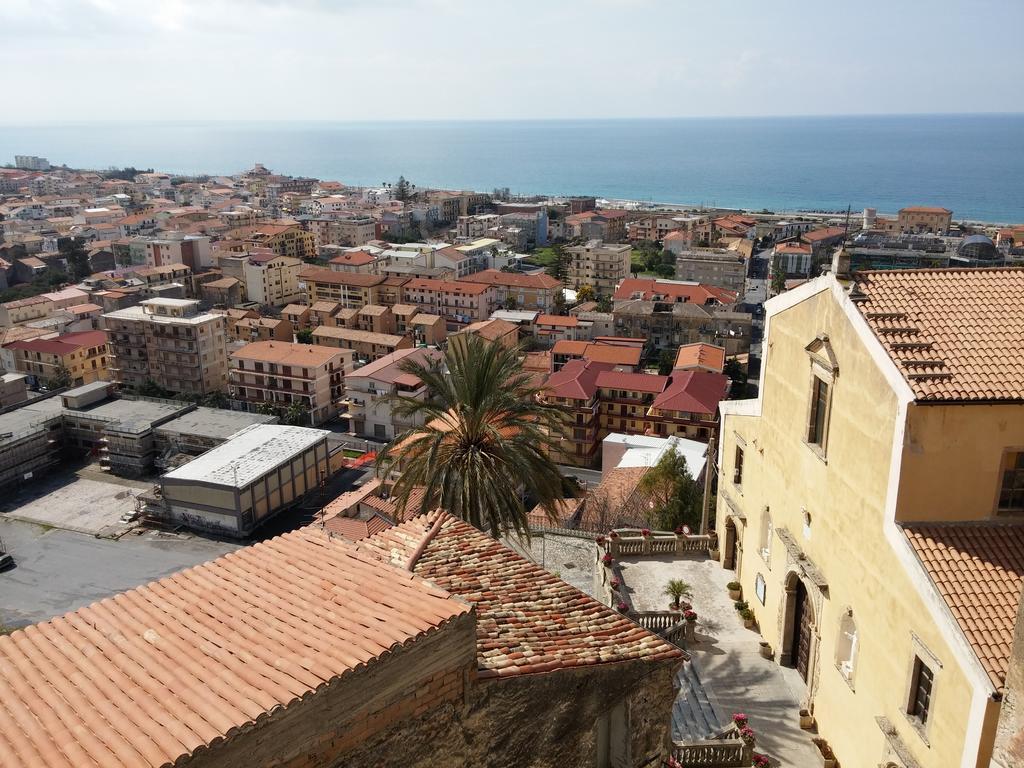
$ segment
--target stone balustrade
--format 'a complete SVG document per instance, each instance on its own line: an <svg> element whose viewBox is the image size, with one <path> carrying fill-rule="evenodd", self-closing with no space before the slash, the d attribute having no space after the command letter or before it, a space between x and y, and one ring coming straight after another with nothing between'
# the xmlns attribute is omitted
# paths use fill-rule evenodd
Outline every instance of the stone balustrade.
<svg viewBox="0 0 1024 768"><path fill-rule="evenodd" d="M738 739L722 739L683 744L677 742L673 744L672 755L677 762L688 768L694 767L721 768L741 768L752 765L753 748L742 740Z"/></svg>
<svg viewBox="0 0 1024 768"><path fill-rule="evenodd" d="M652 531L646 536L638 529L617 529L605 537L603 542L604 550L614 557L638 557L672 555L678 556L690 553L707 553L711 547L712 539L711 535L696 535L678 534L670 532Z"/></svg>

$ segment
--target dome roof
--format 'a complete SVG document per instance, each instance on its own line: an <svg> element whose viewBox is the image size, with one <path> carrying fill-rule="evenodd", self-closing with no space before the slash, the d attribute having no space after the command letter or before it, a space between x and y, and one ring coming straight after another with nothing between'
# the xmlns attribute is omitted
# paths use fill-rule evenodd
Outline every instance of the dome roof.
<svg viewBox="0 0 1024 768"><path fill-rule="evenodd" d="M961 257L980 260L994 260L1000 257L993 241L985 235L976 234L967 237L961 242L957 249L957 254Z"/></svg>

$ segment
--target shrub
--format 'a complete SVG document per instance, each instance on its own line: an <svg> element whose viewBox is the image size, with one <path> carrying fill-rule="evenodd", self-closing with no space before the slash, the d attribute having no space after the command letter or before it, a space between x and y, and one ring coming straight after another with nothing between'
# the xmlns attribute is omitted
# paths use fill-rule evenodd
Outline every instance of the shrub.
<svg viewBox="0 0 1024 768"><path fill-rule="evenodd" d="M749 605L747 601L739 600L734 603L734 608L739 612L741 612L748 609Z"/></svg>
<svg viewBox="0 0 1024 768"><path fill-rule="evenodd" d="M749 720L748 716L744 713L734 713L732 716L732 720L738 727L742 728L748 725Z"/></svg>
<svg viewBox="0 0 1024 768"><path fill-rule="evenodd" d="M697 617L696 611L688 610L684 612L684 618L688 621L696 621Z"/></svg>
<svg viewBox="0 0 1024 768"><path fill-rule="evenodd" d="M732 581L727 584L727 590L732 591L741 590L741 584L736 581Z"/></svg>
<svg viewBox="0 0 1024 768"><path fill-rule="evenodd" d="M755 618L755 614L748 608L744 608L740 613L741 618L745 621L753 620Z"/></svg>

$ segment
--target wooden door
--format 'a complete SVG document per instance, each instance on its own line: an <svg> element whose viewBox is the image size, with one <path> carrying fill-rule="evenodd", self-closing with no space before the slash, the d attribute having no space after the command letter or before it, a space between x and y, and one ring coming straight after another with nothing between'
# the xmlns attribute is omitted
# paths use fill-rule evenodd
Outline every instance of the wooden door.
<svg viewBox="0 0 1024 768"><path fill-rule="evenodd" d="M794 636L795 647L794 654L797 669L803 680L807 682L808 676L813 618L813 610L806 590L802 581L798 580L795 591Z"/></svg>

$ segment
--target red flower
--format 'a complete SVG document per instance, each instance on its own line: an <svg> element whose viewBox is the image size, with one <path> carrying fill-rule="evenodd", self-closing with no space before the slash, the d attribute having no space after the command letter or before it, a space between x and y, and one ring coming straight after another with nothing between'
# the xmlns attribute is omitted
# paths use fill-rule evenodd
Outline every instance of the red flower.
<svg viewBox="0 0 1024 768"><path fill-rule="evenodd" d="M627 603L621 600L617 605L617 609L621 612L626 612L630 609Z"/></svg>
<svg viewBox="0 0 1024 768"><path fill-rule="evenodd" d="M645 528L641 530L641 534L643 537L647 537L651 535L651 533L650 529L646 528Z"/></svg>
<svg viewBox="0 0 1024 768"><path fill-rule="evenodd" d="M605 553L602 558L602 562L606 565L610 565L613 561L613 556L609 553Z"/></svg>
<svg viewBox="0 0 1024 768"><path fill-rule="evenodd" d="M612 579L610 583L612 588L616 589L621 585L621 581L618 579Z"/></svg>
<svg viewBox="0 0 1024 768"><path fill-rule="evenodd" d="M691 610L684 611L684 618L688 621L695 621L697 618L697 613Z"/></svg>
<svg viewBox="0 0 1024 768"><path fill-rule="evenodd" d="M617 539L619 536L618 532L612 531L609 533L611 539Z"/></svg>
<svg viewBox="0 0 1024 768"><path fill-rule="evenodd" d="M755 768L770 768L770 763L769 758L765 755L760 753L754 753L752 756L752 766Z"/></svg>
<svg viewBox="0 0 1024 768"><path fill-rule="evenodd" d="M732 721L738 726L742 728L746 726L749 720L748 716L743 713L734 713L732 717Z"/></svg>
<svg viewBox="0 0 1024 768"><path fill-rule="evenodd" d="M605 537L603 536L598 536L596 539L596 544L601 545L605 543Z"/></svg>

